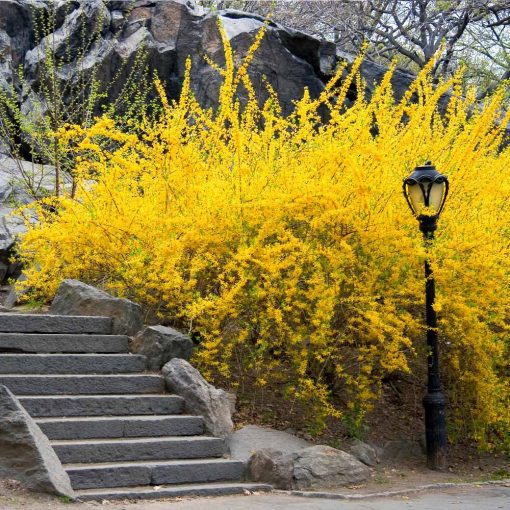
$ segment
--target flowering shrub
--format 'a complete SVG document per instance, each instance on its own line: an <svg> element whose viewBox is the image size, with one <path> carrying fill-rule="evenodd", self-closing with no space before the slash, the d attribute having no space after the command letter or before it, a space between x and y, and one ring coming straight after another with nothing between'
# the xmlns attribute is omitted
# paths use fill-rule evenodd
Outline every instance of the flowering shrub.
<svg viewBox="0 0 510 510"><path fill-rule="evenodd" d="M274 92L263 106L258 104L246 70L262 32L238 69L225 36L226 67L216 69L224 78L217 111L201 108L192 95L187 77L179 102L168 102L159 84L163 114L156 123L140 119L136 137L105 116L89 128L69 126L59 132L62 147L77 155L75 174L80 178L76 197L63 196L38 205L38 218L21 241L20 249L28 268L26 285L35 297L50 299L63 278L79 278L144 304L148 310L191 332L199 344L193 359L206 376L255 399L265 392L285 396L289 403L282 415L301 404L306 422L319 430L326 417L348 415L358 425L377 399L385 376L410 370L425 363L423 314L425 253L417 222L409 212L401 191L402 179L417 165L430 158L451 180L451 193L440 221L431 261L438 283L437 305L443 369L449 398L452 437L465 433L485 446L509 444L509 361L510 149L499 150L507 118L502 117L502 89L480 107L473 89L462 95L460 75L434 87L425 68L402 100L395 103L390 83L391 69L370 100L360 97L346 110L342 105L352 79L363 89L355 63L349 77L336 87L342 68L317 100L305 93L290 117L282 117ZM438 101L448 90L451 94L445 115L438 114ZM330 119L321 124L317 108L328 106ZM245 106L236 98L240 86L250 98Z"/></svg>

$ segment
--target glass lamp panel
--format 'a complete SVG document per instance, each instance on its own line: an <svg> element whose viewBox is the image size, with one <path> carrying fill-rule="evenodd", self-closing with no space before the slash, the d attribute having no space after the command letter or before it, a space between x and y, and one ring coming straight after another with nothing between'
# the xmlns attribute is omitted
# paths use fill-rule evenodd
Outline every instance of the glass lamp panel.
<svg viewBox="0 0 510 510"><path fill-rule="evenodd" d="M415 214L419 214L421 210L425 207L425 202L424 195L420 186L417 182L416 184L408 184L407 189L408 197L413 209Z"/></svg>
<svg viewBox="0 0 510 510"><path fill-rule="evenodd" d="M444 181L439 183L433 183L431 187L429 198L429 206L432 211L436 214L438 213L441 207L443 200L445 189L445 185Z"/></svg>

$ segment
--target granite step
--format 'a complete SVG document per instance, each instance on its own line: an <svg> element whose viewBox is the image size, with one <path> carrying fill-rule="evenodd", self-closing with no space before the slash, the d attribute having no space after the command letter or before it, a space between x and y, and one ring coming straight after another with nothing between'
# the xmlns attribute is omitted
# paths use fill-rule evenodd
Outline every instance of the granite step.
<svg viewBox="0 0 510 510"><path fill-rule="evenodd" d="M5 385L13 392L47 437L69 476L79 500L153 499L186 496L212 496L270 490L269 485L243 483L245 466L243 462L224 458L225 444L223 439L204 435L204 420L201 416L182 415L185 404L183 397L165 394L165 381L161 375L145 373L146 360L144 356L129 354L129 337L122 335L112 335L112 318L95 317L8 314L0 314L0 385Z"/></svg>
<svg viewBox="0 0 510 510"><path fill-rule="evenodd" d="M243 479L245 466L243 462L227 459L203 459L159 461L104 463L98 464L65 464L64 467L69 475L73 488L78 489L102 488L153 485L214 482L223 481L238 481Z"/></svg>
<svg viewBox="0 0 510 510"><path fill-rule="evenodd" d="M0 332L11 333L41 333L84 334L108 334L112 333L112 319L108 317L84 316L71 316L55 315L35 314L31 315L27 314L20 314L2 313L0 316Z"/></svg>
<svg viewBox="0 0 510 510"><path fill-rule="evenodd" d="M111 394L121 394L160 393L165 389L164 378L159 375L131 374L99 375L17 375L0 375L0 384L7 386L16 396L37 395L50 395Z"/></svg>
<svg viewBox="0 0 510 510"><path fill-rule="evenodd" d="M25 353L128 353L128 345L129 337L122 335L84 334L64 334L16 333L0 333L0 352Z"/></svg>
<svg viewBox="0 0 510 510"><path fill-rule="evenodd" d="M182 415L168 416L164 415L156 416L142 416L113 417L109 416L91 417L79 417L39 418L35 420L41 429L49 439L55 440L74 439L113 438L177 436L184 436L201 435L204 431L204 422L202 417Z"/></svg>
<svg viewBox="0 0 510 510"><path fill-rule="evenodd" d="M29 374L33 375L40 374L114 374L119 373L142 372L146 370L146 358L140 355L124 354L0 354L0 374Z"/></svg>
<svg viewBox="0 0 510 510"><path fill-rule="evenodd" d="M46 396L24 396L18 397L21 403L30 415L35 418L48 417L108 416L155 415L165 414L170 415L182 413L184 403L183 398L175 395L162 395L146 394L130 395L118 394L116 395L68 395Z"/></svg>
<svg viewBox="0 0 510 510"><path fill-rule="evenodd" d="M149 486L127 487L108 489L85 489L76 491L76 497L82 501L107 500L123 500L154 499L199 496L219 496L269 491L273 488L268 484L247 483L237 482L239 483L215 483Z"/></svg>
<svg viewBox="0 0 510 510"><path fill-rule="evenodd" d="M183 459L211 457L221 457L224 452L224 441L219 438L203 436L192 436L190 437L137 438L78 440L57 440L51 441L52 446L62 463L100 463L106 460L110 462Z"/></svg>

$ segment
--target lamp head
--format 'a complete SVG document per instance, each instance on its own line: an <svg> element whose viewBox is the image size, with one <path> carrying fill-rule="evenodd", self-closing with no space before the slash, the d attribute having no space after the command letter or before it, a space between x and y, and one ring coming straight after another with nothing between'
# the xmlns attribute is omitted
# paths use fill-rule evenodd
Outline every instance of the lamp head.
<svg viewBox="0 0 510 510"><path fill-rule="evenodd" d="M433 232L436 228L436 224L442 210L443 210L449 187L447 177L439 172L428 160L425 165L416 167L414 171L403 181L403 189L406 200L413 214L420 222L420 229L424 232Z"/></svg>

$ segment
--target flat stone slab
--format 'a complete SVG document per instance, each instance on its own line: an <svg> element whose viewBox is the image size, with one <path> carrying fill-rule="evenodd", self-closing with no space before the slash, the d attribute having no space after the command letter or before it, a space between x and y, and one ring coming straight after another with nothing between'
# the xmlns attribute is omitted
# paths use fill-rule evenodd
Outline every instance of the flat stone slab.
<svg viewBox="0 0 510 510"><path fill-rule="evenodd" d="M227 459L217 458L210 459L184 459L165 461L121 462L117 463L83 464L67 464L65 468L70 477L73 487L79 489L135 486L192 483L200 483L231 480L237 481L243 478L244 470L244 463Z"/></svg>
<svg viewBox="0 0 510 510"><path fill-rule="evenodd" d="M153 499L187 497L195 496L200 497L216 496L238 494L246 494L246 491L253 492L258 492L269 491L273 488L267 484L246 483L210 483L200 484L166 485L160 486L156 491L153 486L145 486L105 489L87 489L75 491L76 497L83 501L106 500L124 500ZM210 501L208 501L209 508L214 508Z"/></svg>
<svg viewBox="0 0 510 510"><path fill-rule="evenodd" d="M108 374L138 372L145 372L145 357L131 354L10 354L0 354L0 374Z"/></svg>
<svg viewBox="0 0 510 510"><path fill-rule="evenodd" d="M112 319L108 317L90 316L66 316L38 314L31 315L27 314L6 314L4 313L0 315L0 332L13 333L78 333L101 334L110 334L112 331Z"/></svg>
<svg viewBox="0 0 510 510"><path fill-rule="evenodd" d="M38 396L30 396L20 397L19 400L32 417L83 416L91 416L114 415L119 416L142 415L176 414L181 413L184 405L182 397L171 395L154 395L150 394L138 395L120 395L78 395L74 396L66 395Z"/></svg>
<svg viewBox="0 0 510 510"><path fill-rule="evenodd" d="M128 353L128 337L123 335L81 334L59 334L55 333L51 334L31 333L0 333L0 352L25 353Z"/></svg>
<svg viewBox="0 0 510 510"><path fill-rule="evenodd" d="M71 417L53 418L38 418L36 422L49 439L81 439L104 438L141 437L178 436L202 435L204 431L203 419L198 416L172 415L168 416L164 415L155 416L148 415L142 416Z"/></svg>
<svg viewBox="0 0 510 510"><path fill-rule="evenodd" d="M178 437L122 439L90 440L66 440L52 441L51 443L62 463L102 462L106 460L113 462L149 460L163 460L193 458L218 457L223 456L223 443L222 439L203 436L193 436L189 437Z"/></svg>
<svg viewBox="0 0 510 510"><path fill-rule="evenodd" d="M118 375L0 375L0 383L6 386L16 395L29 395L98 394L122 394L145 393L160 393L164 391L164 379L156 375L134 374Z"/></svg>
<svg viewBox="0 0 510 510"><path fill-rule="evenodd" d="M313 444L292 434L289 433L255 425L248 425L234 432L227 440L227 446L229 447L232 458L247 461L255 451L267 448L275 449L285 454L291 453L308 447L313 446Z"/></svg>

